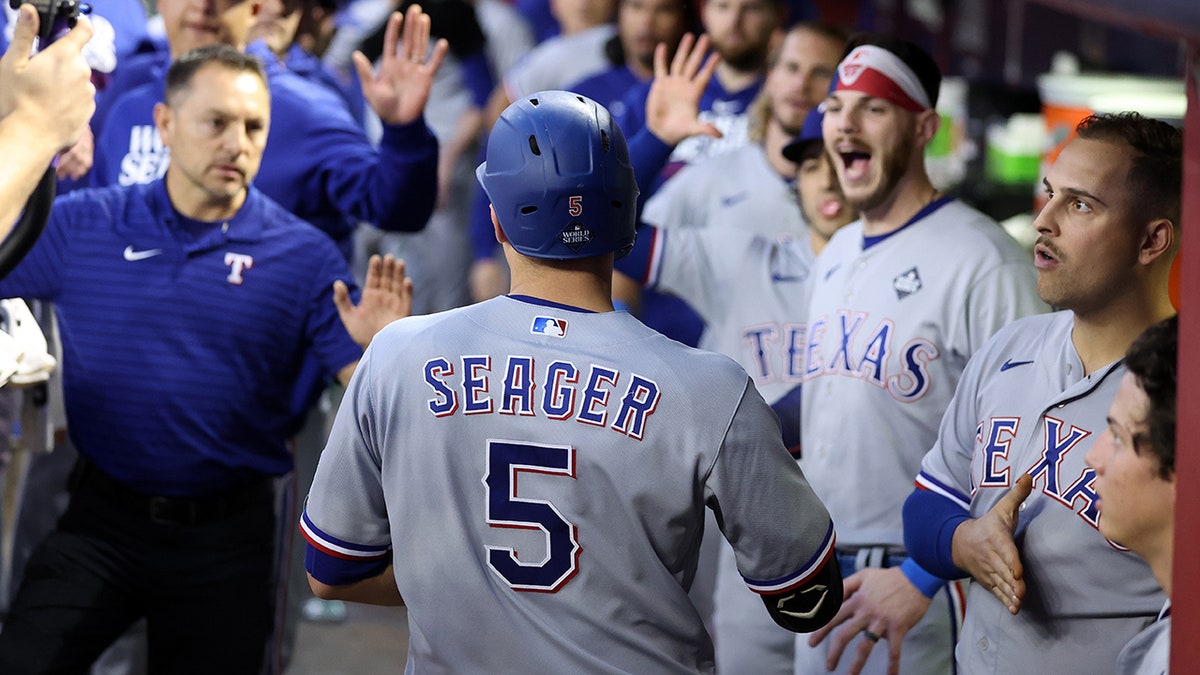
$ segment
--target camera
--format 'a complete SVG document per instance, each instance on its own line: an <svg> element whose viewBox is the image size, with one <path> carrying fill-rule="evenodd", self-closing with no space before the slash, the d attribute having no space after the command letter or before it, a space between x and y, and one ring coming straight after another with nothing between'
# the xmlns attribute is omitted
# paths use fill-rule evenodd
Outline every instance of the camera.
<svg viewBox="0 0 1200 675"><path fill-rule="evenodd" d="M31 4L38 12L40 17L39 30L39 50L43 49L56 39L70 30L75 24L80 13L86 13L91 9L77 0L10 0L10 6L14 9L18 9L21 4Z"/></svg>

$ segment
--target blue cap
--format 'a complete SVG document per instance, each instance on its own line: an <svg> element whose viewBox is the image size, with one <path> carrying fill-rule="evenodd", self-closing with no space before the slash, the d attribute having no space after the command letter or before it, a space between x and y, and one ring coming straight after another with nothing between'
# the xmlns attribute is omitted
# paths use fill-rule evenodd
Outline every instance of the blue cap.
<svg viewBox="0 0 1200 675"><path fill-rule="evenodd" d="M799 163L813 155L815 151L814 146L819 146L823 140L822 125L824 114L819 106L810 111L806 117L800 133L782 149L783 156L792 162Z"/></svg>

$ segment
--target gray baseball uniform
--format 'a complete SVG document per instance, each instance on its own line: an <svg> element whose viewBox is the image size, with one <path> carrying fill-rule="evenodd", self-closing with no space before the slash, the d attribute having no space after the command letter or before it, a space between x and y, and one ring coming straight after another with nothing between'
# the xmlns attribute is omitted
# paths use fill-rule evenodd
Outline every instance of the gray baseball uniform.
<svg viewBox="0 0 1200 675"><path fill-rule="evenodd" d="M1117 668L1117 675L1167 675L1170 657L1170 636L1171 632L1170 605L1168 600L1156 622L1135 636L1122 650L1118 657Z"/></svg>
<svg viewBox="0 0 1200 675"><path fill-rule="evenodd" d="M811 271L815 257L808 238L783 237L781 241L727 226L644 231L640 236L654 237L648 286L677 295L694 308L707 324L703 348L735 358L754 380L766 401L773 401L801 382L805 337L803 318L807 315Z"/></svg>
<svg viewBox="0 0 1200 675"><path fill-rule="evenodd" d="M503 75L503 84L510 99L515 100L538 91L558 89L586 78L608 67L609 63L605 54L605 44L616 32L615 24L606 24L565 36L561 35L553 37L538 45Z"/></svg>
<svg viewBox="0 0 1200 675"><path fill-rule="evenodd" d="M839 526L839 548L885 547L890 553L903 555L902 510L923 456L936 440L938 426L970 355L1000 328L1018 317L1047 310L1037 295L1031 259L993 220L960 202L943 198L929 205L902 228L880 238L864 239L861 220L837 231L817 261L807 324L808 337L801 363L804 385L801 421L802 465ZM901 672L932 673L950 669L955 598L944 592L905 640ZM868 672L886 666L886 650L876 649ZM797 661L808 647L798 642Z"/></svg>
<svg viewBox="0 0 1200 675"><path fill-rule="evenodd" d="M807 231L793 184L782 177L769 163L763 145L749 142L714 158L705 158L683 167L646 201L641 217L644 222L665 228L696 226L701 227L727 227L774 238L783 232L806 237Z"/></svg>
<svg viewBox="0 0 1200 675"><path fill-rule="evenodd" d="M832 555L832 522L780 440L777 422L742 370L726 357L688 349L659 335L625 313L591 313L526 298L505 297L448 312L396 322L376 336L348 388L315 479L301 527L312 546L323 555L362 559L392 557L398 588L410 609L409 671L436 668L457 672L691 672L712 670L712 644L686 592L695 569L705 504L720 512L725 535L733 543L746 584L758 592L777 593L809 580Z"/></svg>
<svg viewBox="0 0 1200 675"><path fill-rule="evenodd" d="M1071 339L1074 315L1067 311L1024 319L1004 329L971 359L942 423L937 442L925 457L916 483L954 501L978 518L987 513L1024 472L1034 476L1033 494L1023 504L1014 537L1021 555L1026 592L1020 612L1014 617L987 589L973 583L968 597L966 617L956 655L961 670L971 673L1043 672L1113 673L1122 646L1156 616L1165 599L1144 560L1110 543L1099 533L1093 470L1085 463L1085 452L1106 426L1106 415L1125 370L1120 360L1086 376Z"/></svg>

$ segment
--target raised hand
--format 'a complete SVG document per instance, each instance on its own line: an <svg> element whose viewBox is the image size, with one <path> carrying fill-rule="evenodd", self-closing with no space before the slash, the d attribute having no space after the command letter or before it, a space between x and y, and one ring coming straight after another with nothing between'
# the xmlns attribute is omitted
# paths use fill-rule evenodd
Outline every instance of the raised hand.
<svg viewBox="0 0 1200 675"><path fill-rule="evenodd" d="M1011 490L982 517L965 521L955 529L952 542L953 561L956 566L970 574L975 581L992 592L1014 615L1018 613L1025 591L1022 563L1013 538L1021 505L1032 491L1033 479L1027 474L1023 474Z"/></svg>
<svg viewBox="0 0 1200 675"><path fill-rule="evenodd" d="M74 28L41 52L30 56L34 38L38 34L39 16L31 4L22 4L18 10L18 18L9 47L0 61L0 117L27 130L26 143L51 144L54 151L62 151L72 146L83 132L95 108L94 100L95 90L90 80L91 71L82 55L82 49L93 34L92 26L85 16L79 16Z"/></svg>
<svg viewBox="0 0 1200 675"><path fill-rule="evenodd" d="M362 84L364 97L385 124L405 124L416 120L421 115L429 97L434 78L450 47L445 39L438 39L431 55L428 54L431 20L418 4L411 5L404 16L397 11L390 16L385 30L383 51L378 72L372 72L371 63L361 52L356 51L352 56ZM403 26L404 34L400 41L400 31Z"/></svg>
<svg viewBox="0 0 1200 675"><path fill-rule="evenodd" d="M376 254L371 256L359 303L355 305L351 300L346 284L339 280L334 282L334 301L341 319L351 337L365 349L377 332L391 322L411 315L413 287L412 280L406 277L405 262L390 255L382 257Z"/></svg>
<svg viewBox="0 0 1200 675"><path fill-rule="evenodd" d="M699 119L699 102L719 62L717 54L707 55L709 41L706 34L696 39L690 33L683 36L669 68L667 64L667 48L665 43L658 43L654 55L654 76L646 101L646 126L656 137L668 145L675 145L689 137L701 134L719 138L723 135L715 126Z"/></svg>

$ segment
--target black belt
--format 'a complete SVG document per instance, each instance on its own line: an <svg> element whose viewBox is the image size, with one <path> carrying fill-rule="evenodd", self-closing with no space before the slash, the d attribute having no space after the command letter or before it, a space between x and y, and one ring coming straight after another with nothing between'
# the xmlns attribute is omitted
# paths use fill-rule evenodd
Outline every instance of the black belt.
<svg viewBox="0 0 1200 675"><path fill-rule="evenodd" d="M77 488L91 489L115 505L154 523L162 525L193 525L220 520L238 514L254 504L271 505L274 494L273 481L268 477L218 493L199 497L178 497L147 495L133 490L105 473L85 458L80 457L72 475L72 485Z"/></svg>

